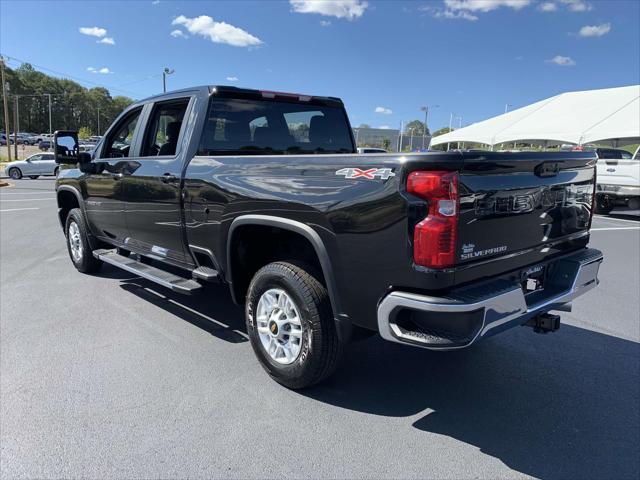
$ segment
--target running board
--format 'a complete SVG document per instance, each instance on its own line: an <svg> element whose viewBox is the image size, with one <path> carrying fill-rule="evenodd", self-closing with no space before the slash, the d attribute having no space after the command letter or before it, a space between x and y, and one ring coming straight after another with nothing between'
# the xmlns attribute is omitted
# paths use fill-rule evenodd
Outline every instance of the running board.
<svg viewBox="0 0 640 480"><path fill-rule="evenodd" d="M198 292L202 288L201 284L194 280L184 278L153 266L142 263L132 258L119 255L115 250L103 249L93 251L93 256L102 261L156 283L172 290L175 292L188 295Z"/></svg>

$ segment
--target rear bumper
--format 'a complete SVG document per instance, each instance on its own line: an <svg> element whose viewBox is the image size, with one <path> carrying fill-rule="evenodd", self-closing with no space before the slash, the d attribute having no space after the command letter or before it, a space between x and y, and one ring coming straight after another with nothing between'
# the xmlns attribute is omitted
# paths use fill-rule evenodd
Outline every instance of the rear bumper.
<svg viewBox="0 0 640 480"><path fill-rule="evenodd" d="M598 283L597 274L604 255L598 250L585 249L547 264L548 271L544 290L526 296L519 282L500 279L492 282L475 285L454 291L449 297L435 297L400 291L389 293L379 304L377 314L379 332L383 338L390 341L438 350L465 348L482 338L525 323L531 318L552 310L567 310L566 304L595 287Z"/></svg>

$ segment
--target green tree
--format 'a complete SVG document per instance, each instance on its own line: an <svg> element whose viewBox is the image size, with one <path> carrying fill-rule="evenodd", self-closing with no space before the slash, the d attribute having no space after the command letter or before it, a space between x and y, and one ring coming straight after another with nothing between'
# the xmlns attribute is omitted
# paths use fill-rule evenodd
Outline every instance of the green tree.
<svg viewBox="0 0 640 480"><path fill-rule="evenodd" d="M382 148L386 149L384 150L389 150L391 145L391 142L389 138L384 138L382 141Z"/></svg>
<svg viewBox="0 0 640 480"><path fill-rule="evenodd" d="M369 124L361 123L363 124L360 124L358 128L371 128Z"/></svg>
<svg viewBox="0 0 640 480"><path fill-rule="evenodd" d="M88 127L84 126L79 129L78 134L79 139L87 139L93 135L92 130Z"/></svg>
<svg viewBox="0 0 640 480"><path fill-rule="evenodd" d="M404 133L407 135L422 136L424 131L424 122L417 120L412 120L405 125ZM426 133L429 134L428 128Z"/></svg>
<svg viewBox="0 0 640 480"><path fill-rule="evenodd" d="M9 130L13 130L13 109L15 108L14 95L18 96L20 121L19 130L37 133L49 132L49 99L51 99L51 127L52 131L67 129L76 130L83 126L87 127L91 130L97 129L99 108L101 131L106 128L124 108L131 104L134 100L120 96L112 98L108 90L101 87L88 89L71 80L52 77L36 70L29 63L24 63L19 68L13 69L6 67L5 72L6 79L10 86L9 110L10 126ZM4 116L0 114L0 129L5 130ZM0 91L0 103L3 100Z"/></svg>
<svg viewBox="0 0 640 480"><path fill-rule="evenodd" d="M451 131L453 130L448 127L444 127L437 130L433 133L433 137L438 137L436 136L442 135Z"/></svg>

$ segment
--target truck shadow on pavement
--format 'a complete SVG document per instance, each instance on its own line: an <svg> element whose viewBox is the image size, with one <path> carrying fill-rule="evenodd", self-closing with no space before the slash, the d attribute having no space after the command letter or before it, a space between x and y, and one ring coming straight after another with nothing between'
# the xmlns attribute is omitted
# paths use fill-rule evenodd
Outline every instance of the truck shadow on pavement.
<svg viewBox="0 0 640 480"><path fill-rule="evenodd" d="M611 336L564 324L557 333L536 336L529 328L517 328L486 340L473 348L449 352L434 352L394 344L375 337L348 345L342 362L334 376L317 386L298 393L307 397L339 408L385 417L418 417L409 428L449 437L474 446L518 472L540 478L625 478L638 479L640 471L640 344ZM225 287L211 284L203 294L191 297L175 294L140 278L122 278L121 288L226 341L237 343L247 341L243 310L233 304Z"/></svg>
<svg viewBox="0 0 640 480"><path fill-rule="evenodd" d="M205 292L192 296L187 296L173 293L149 281L136 277L122 279L121 288L159 307L181 319L205 331L218 338L231 343L237 343L248 342L243 314L243 310L232 302L227 289L218 285L205 285ZM215 301L210 300L215 297Z"/></svg>
<svg viewBox="0 0 640 480"><path fill-rule="evenodd" d="M377 337L351 346L337 374L327 382L303 393L314 399L343 408L382 416L403 417L425 413L411 425L419 430L453 438L477 447L485 454L495 457L514 470L539 478L638 478L640 471L640 344L568 325L563 325L557 333L537 336L525 328L514 329L471 349L449 352L433 352L387 343Z"/></svg>

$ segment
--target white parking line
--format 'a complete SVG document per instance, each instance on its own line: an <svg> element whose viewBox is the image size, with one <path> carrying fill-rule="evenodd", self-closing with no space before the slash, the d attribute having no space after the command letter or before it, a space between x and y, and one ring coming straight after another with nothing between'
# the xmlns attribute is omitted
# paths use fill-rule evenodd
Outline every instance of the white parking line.
<svg viewBox="0 0 640 480"><path fill-rule="evenodd" d="M600 228L593 228L589 230L591 231L604 231L623 230L640 230L640 226L636 227L620 227Z"/></svg>
<svg viewBox="0 0 640 480"><path fill-rule="evenodd" d="M36 192L8 192L0 191L0 196L5 195L26 195L47 194L53 194L56 193L52 191Z"/></svg>
<svg viewBox="0 0 640 480"><path fill-rule="evenodd" d="M594 218L596 218L613 221L617 221L630 223L639 224L640 222L640 218L639 220L635 220L623 219L607 216L599 215L594 215Z"/></svg>
<svg viewBox="0 0 640 480"><path fill-rule="evenodd" d="M16 202L35 201L51 201L56 200L55 196L50 198L46 198L28 199L19 199L5 200L0 198L0 203Z"/></svg>
<svg viewBox="0 0 640 480"><path fill-rule="evenodd" d="M28 207L30 208L25 208L7 209L0 209L0 212L10 212L14 211L33 210L37 210L40 208L36 207Z"/></svg>

